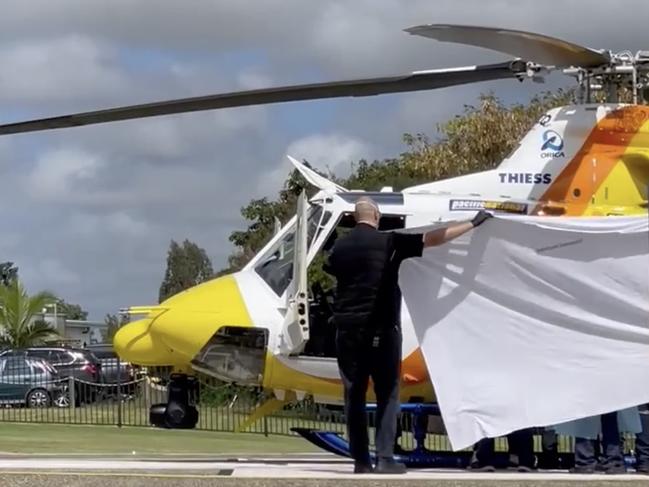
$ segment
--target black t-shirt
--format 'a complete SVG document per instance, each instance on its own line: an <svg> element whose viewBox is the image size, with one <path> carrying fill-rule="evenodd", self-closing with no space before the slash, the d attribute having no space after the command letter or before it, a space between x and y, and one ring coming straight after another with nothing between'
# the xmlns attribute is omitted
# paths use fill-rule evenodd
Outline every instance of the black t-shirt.
<svg viewBox="0 0 649 487"><path fill-rule="evenodd" d="M423 235L391 232L380 232L368 225L359 224L346 236L337 241L325 267L326 271L336 277L337 283L334 305L334 321L339 328L368 328L377 329L400 325L401 293L398 283L398 275L401 262L407 258L421 256L423 251Z"/></svg>
<svg viewBox="0 0 649 487"><path fill-rule="evenodd" d="M415 234L393 233L392 253L385 276L384 285L379 292L375 319L380 323L388 319L383 325L389 326L393 324L400 325L401 300L402 296L400 288L398 284L399 268L403 260L413 257L421 257L423 250L423 234Z"/></svg>

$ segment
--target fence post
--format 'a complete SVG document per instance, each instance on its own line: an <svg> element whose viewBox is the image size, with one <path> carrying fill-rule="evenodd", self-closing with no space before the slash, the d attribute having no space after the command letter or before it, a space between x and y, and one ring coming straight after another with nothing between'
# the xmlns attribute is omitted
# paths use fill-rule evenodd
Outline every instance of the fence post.
<svg viewBox="0 0 649 487"><path fill-rule="evenodd" d="M121 382L121 363L118 355L117 362L117 392L118 410L117 425L120 429L122 426L122 405Z"/></svg>
<svg viewBox="0 0 649 487"><path fill-rule="evenodd" d="M73 377L72 375L68 377L68 389L69 393L70 409L74 409L76 406L75 382L74 375Z"/></svg>

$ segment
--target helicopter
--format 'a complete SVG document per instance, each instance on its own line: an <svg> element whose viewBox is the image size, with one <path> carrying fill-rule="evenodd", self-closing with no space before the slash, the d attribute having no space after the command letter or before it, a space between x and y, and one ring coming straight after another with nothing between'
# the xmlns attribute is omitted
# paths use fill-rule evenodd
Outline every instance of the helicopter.
<svg viewBox="0 0 649 487"><path fill-rule="evenodd" d="M308 284L307 271L317 257L326 253L339 233L354 226L354 202L361 196L371 196L381 209L380 231L401 231L469 219L480 209L501 213L559 218L566 216L622 216L647 214L649 183L649 52L621 53L592 49L536 33L489 27L429 23L404 29L408 34L489 49L512 56L506 61L494 64L418 71L398 76L279 87L157 102L0 125L0 135L57 129L186 112L336 97L356 97L434 89L492 80L535 81L554 70L577 79L578 102L553 109L544 114L522 138L510 154L494 169L422 184L395 191L390 186L371 193L342 187L290 156L289 161L318 192L308 200L304 193L298 199L296 213L240 271L204 282L175 295L156 305L127 307L126 314L140 318L120 327L114 338L114 347L122 359L143 366L172 368L166 403L152 406L150 417L152 424L172 428L194 428L199 417L194 398L199 373L225 382L261 388L272 396L252 413L246 425L283 407L287 402L312 397L317 404L342 405L343 389L338 370L331 321L330 294ZM449 456L426 450L422 442L428 432L443 433L443 424L428 419L440 416L433 386L406 307L402 305L403 355L400 395L404 410L426 420L416 422L416 450L399 453L399 460L410 466L457 466L468 459L460 454ZM345 440L335 433L296 428L304 438L333 453L349 456ZM631 93L632 103L620 102L620 88Z"/></svg>

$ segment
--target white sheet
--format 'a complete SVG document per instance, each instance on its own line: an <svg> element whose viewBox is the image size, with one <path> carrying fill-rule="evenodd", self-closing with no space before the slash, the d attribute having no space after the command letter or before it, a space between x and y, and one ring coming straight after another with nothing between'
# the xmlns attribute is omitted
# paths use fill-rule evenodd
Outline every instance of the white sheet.
<svg viewBox="0 0 649 487"><path fill-rule="evenodd" d="M551 425L649 402L649 229L647 217L567 218L509 217L495 217L449 244L424 250L424 257L405 260L400 271L400 285L432 379L452 447L455 451L467 447L484 437L497 437L525 427Z"/></svg>

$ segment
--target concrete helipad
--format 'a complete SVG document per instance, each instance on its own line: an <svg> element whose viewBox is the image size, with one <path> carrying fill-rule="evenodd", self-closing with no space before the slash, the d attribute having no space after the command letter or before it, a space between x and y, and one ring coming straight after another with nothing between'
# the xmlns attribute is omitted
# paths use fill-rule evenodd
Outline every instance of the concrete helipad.
<svg viewBox="0 0 649 487"><path fill-rule="evenodd" d="M591 486L626 485L649 486L649 476L638 475L631 473L624 475L577 475L566 472L551 471L526 474L512 472L476 473L458 470L420 469L409 470L405 475L353 475L350 461L335 456L319 454L309 455L274 457L248 457L236 458L203 456L193 457L184 456L126 457L69 456L7 455L0 457L0 476L3 480L2 485L31 486L80 485L107 486L138 485L159 487L169 485L193 485L281 486L317 485L321 486L364 485L382 486L411 485L432 487L436 485L453 486L531 485L574 486L587 482Z"/></svg>

